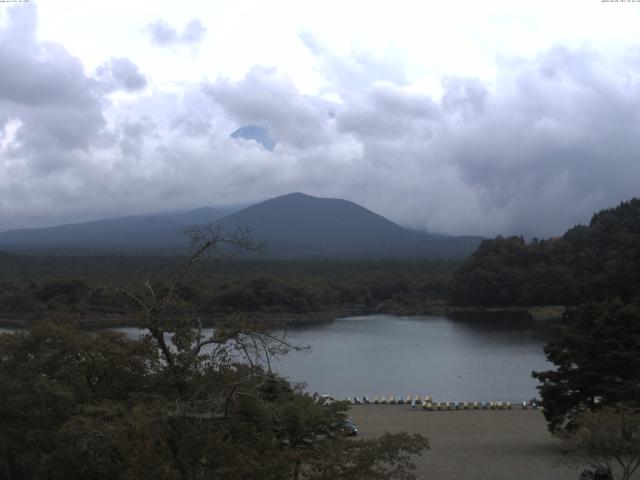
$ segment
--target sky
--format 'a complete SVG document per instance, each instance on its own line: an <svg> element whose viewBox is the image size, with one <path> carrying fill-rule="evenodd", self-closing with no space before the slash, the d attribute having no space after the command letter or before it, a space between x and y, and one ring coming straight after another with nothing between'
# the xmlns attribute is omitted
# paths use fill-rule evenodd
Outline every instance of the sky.
<svg viewBox="0 0 640 480"><path fill-rule="evenodd" d="M405 226L446 234L556 236L600 210L640 194L640 2L589 0L484 1L480 2L242 0L226 1L44 0L16 3L0 2L0 231L159 211L252 203L291 192L350 199ZM275 144L272 150L254 139L230 135L241 127L261 127Z"/></svg>

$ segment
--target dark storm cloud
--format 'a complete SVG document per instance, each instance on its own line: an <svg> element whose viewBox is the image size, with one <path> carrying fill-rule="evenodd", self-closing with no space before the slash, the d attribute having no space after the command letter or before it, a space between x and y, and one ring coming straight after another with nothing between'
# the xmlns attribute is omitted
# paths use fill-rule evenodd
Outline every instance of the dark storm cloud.
<svg viewBox="0 0 640 480"><path fill-rule="evenodd" d="M204 39L206 32L206 28L198 19L193 19L187 23L181 32L165 21L159 19L147 26L147 30L153 43L158 46L169 46L177 44L189 44L194 45L199 43Z"/></svg>
<svg viewBox="0 0 640 480"><path fill-rule="evenodd" d="M127 91L136 91L144 89L147 84L146 77L142 74L137 66L129 58L111 58L97 69L96 74L96 78L100 87L106 92L110 92L121 89Z"/></svg>

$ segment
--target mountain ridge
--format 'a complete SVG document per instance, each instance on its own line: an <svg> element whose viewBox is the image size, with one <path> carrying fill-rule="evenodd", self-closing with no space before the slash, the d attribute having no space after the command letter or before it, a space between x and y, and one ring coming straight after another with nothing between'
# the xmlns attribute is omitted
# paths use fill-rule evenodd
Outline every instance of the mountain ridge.
<svg viewBox="0 0 640 480"><path fill-rule="evenodd" d="M220 225L233 226L251 225L258 235L265 232L270 237L282 238L294 234L300 237L308 237L321 234L319 230L323 230L329 227L333 229L332 235L343 236L369 234L401 234L405 229L386 218L351 201L337 198L319 198L299 192L294 192L264 201L231 214L217 221Z"/></svg>
<svg viewBox="0 0 640 480"><path fill-rule="evenodd" d="M121 217L35 229L11 230L0 234L0 249L14 251L37 250L41 252L58 252L71 253L78 250L150 253L179 253L185 251L188 242L183 232L190 225L212 223L228 229L239 227L250 228L257 239L268 241L270 247L263 255L269 258L460 258L471 253L480 242L480 237L450 237L407 229L376 213L352 201L336 198L323 198L295 192L269 199L239 210L226 212L208 207L180 212Z"/></svg>
<svg viewBox="0 0 640 480"><path fill-rule="evenodd" d="M147 214L92 220L87 222L71 223L46 227L13 229L0 233L0 249L3 245L22 246L35 246L58 245L63 244L68 247L79 246L90 242L107 243L123 245L137 245L180 242L184 239L184 230L191 225L201 223L209 223L229 214L228 210L220 208L201 207L196 209L167 212L159 212ZM164 234L162 239L154 239L150 234Z"/></svg>

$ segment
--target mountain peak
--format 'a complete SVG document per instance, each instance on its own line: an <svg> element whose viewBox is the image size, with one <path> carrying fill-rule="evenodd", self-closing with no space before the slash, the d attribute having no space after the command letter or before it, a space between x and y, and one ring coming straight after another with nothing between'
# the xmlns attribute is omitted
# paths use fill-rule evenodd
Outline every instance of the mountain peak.
<svg viewBox="0 0 640 480"><path fill-rule="evenodd" d="M230 135L231 138L238 138L246 140L253 140L267 150L271 152L273 151L277 142L270 136L269 132L266 128L259 125L248 125L239 128Z"/></svg>
<svg viewBox="0 0 640 480"><path fill-rule="evenodd" d="M227 226L250 226L258 236L272 240L285 238L289 241L298 241L312 239L319 239L327 237L353 237L382 236L386 237L401 234L404 229L386 218L350 201L340 199L316 197L299 192L294 192L270 199L242 210L219 221Z"/></svg>
<svg viewBox="0 0 640 480"><path fill-rule="evenodd" d="M292 192L287 194L281 195L277 197L272 198L271 200L284 199L288 198L289 199L296 199L311 198L315 199L320 198L301 192Z"/></svg>

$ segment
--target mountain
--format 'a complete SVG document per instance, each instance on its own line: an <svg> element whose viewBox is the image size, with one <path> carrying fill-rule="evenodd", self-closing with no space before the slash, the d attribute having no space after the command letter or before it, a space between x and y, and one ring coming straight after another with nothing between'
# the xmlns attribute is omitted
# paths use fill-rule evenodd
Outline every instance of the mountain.
<svg viewBox="0 0 640 480"><path fill-rule="evenodd" d="M319 198L300 193L293 193L271 199L233 213L207 208L187 211L117 218L45 228L16 230L0 233L0 249L9 250L66 253L93 253L116 252L139 253L182 253L186 247L185 228L190 225L215 223L227 229L250 228L257 239L268 241L269 247L263 254L269 258L461 258L471 253L479 245L480 237L450 237L405 229L384 217L350 201L330 198Z"/></svg>
<svg viewBox="0 0 640 480"><path fill-rule="evenodd" d="M291 193L248 207L221 219L217 223L227 226L250 226L259 237L271 240L302 241L309 241L319 238L325 240L329 238L347 238L357 236L380 236L387 237L401 234L406 230L384 217L350 201L330 198L319 198L301 193Z"/></svg>
<svg viewBox="0 0 640 480"><path fill-rule="evenodd" d="M227 228L250 227L257 238L266 240L270 244L266 254L273 257L366 258L430 257L435 258L461 258L471 253L481 241L480 237L451 237L420 232L403 228L384 217L350 201L339 199L315 197L301 193L293 193L271 199L256 205L243 209L215 222Z"/></svg>
<svg viewBox="0 0 640 480"><path fill-rule="evenodd" d="M255 141L268 151L273 151L277 142L270 137L268 130L263 127L255 125L250 125L239 128L230 135L231 138L238 138Z"/></svg>
<svg viewBox="0 0 640 480"><path fill-rule="evenodd" d="M55 252L73 252L81 250L87 252L103 252L107 251L122 252L143 252L149 250L157 253L161 251L172 252L185 244L184 230L191 225L211 223L230 213L230 209L204 207L199 209L112 218L81 223L61 225L52 227L12 230L0 233L0 248L8 250Z"/></svg>

